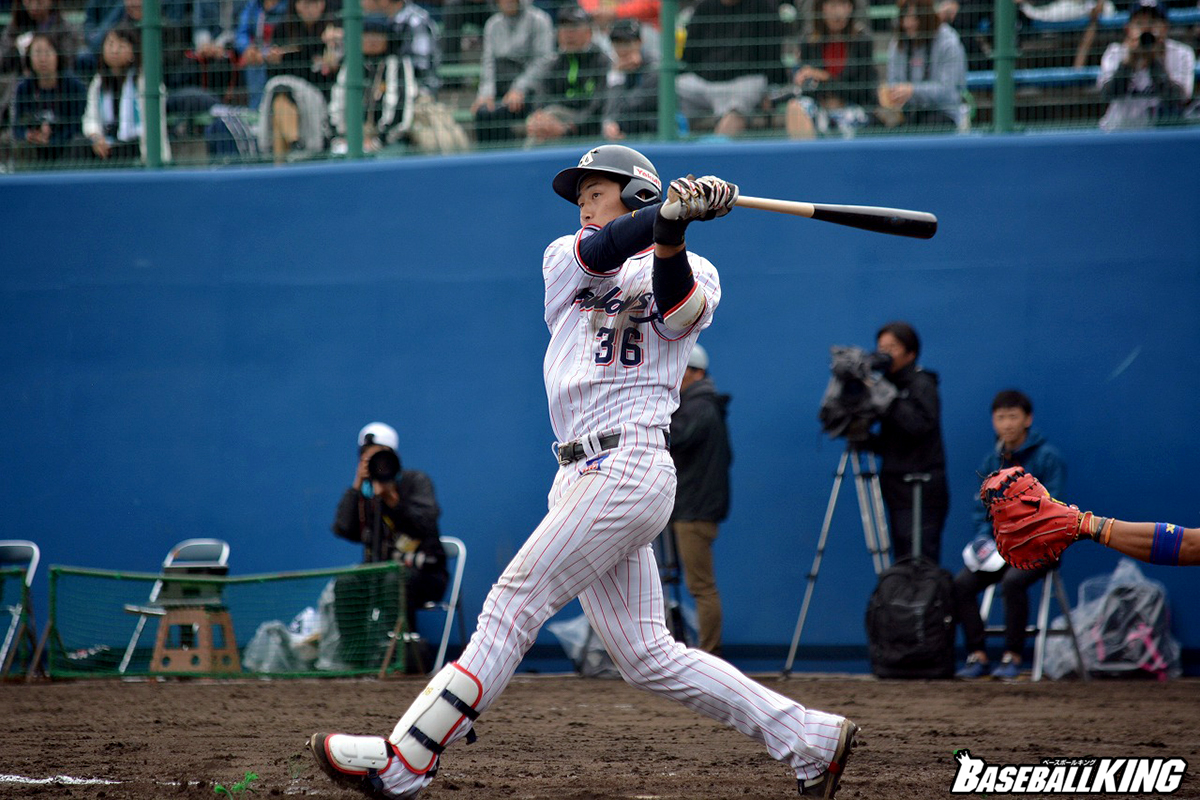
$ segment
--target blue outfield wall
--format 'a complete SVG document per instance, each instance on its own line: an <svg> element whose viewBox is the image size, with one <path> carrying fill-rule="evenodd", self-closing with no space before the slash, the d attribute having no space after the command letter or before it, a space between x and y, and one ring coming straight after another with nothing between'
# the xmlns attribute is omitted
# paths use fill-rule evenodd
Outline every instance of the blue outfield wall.
<svg viewBox="0 0 1200 800"><path fill-rule="evenodd" d="M354 563L359 549L330 534L333 508L355 469L355 433L364 422L382 418L399 428L404 462L433 476L444 512L441 527L469 544L466 610L475 615L491 583L543 514L554 469L540 364L548 336L541 314L540 254L551 239L576 228L576 213L549 190L551 175L579 157L575 149L277 169L15 176L0 180L0 211L6 238L0 282L1 536L39 541L46 563L153 571L174 541L193 536L226 537L238 575ZM649 146L646 150L664 175L717 173L759 196L910 207L936 212L942 229L931 242L899 239L773 214L743 211L691 229L689 244L721 270L724 296L713 327L702 336L719 386L733 395L734 504L715 549L730 652L782 654L793 630L841 444L822 437L816 418L832 344L871 345L878 325L898 317L914 322L926 342L921 362L941 375L952 502L942 561L955 570L967 539L980 459L991 444L989 400L1000 387L1019 386L1034 398L1037 423L1069 458L1068 500L1110 515L1200 525L1194 421L1200 389L1200 134L1180 133ZM851 653L864 644L863 612L874 581L851 490L840 503L803 643ZM1176 633L1188 649L1200 648L1196 572L1146 566L1170 590ZM1083 577L1112 570L1116 554L1089 544L1071 550L1063 571L1072 595ZM45 571L36 598L45 613Z"/></svg>

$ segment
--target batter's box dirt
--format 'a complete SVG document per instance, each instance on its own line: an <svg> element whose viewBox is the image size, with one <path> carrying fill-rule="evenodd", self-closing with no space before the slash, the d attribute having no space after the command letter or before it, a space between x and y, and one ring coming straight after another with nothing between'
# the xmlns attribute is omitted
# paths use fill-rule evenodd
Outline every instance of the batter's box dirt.
<svg viewBox="0 0 1200 800"><path fill-rule="evenodd" d="M227 682L91 682L0 685L0 798L98 798L120 800L227 797L215 787L231 787L256 774L239 798L308 797L341 800L358 796L331 784L304 752L305 737L318 730L387 734L425 681L406 678L381 682L357 680ZM808 706L847 715L863 726L862 745L855 750L839 793L840 800L922 800L949 795L957 767L954 751L965 748L988 763L1032 764L1047 758L1142 756L1185 759L1190 767L1173 798L1200 800L1200 726L1196 725L1200 681L1053 683L886 682L858 676L761 676L762 683ZM477 726L479 742L449 749L440 773L422 797L431 800L666 800L787 798L795 795L795 780L758 743L672 703L612 680L519 676Z"/></svg>

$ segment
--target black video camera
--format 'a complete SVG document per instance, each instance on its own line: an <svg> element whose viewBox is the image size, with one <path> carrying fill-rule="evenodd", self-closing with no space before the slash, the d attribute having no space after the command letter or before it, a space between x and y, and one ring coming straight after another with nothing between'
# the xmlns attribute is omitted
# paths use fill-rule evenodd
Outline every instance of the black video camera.
<svg viewBox="0 0 1200 800"><path fill-rule="evenodd" d="M398 456L392 449L384 448L373 454L368 461L368 473L371 480L376 482L387 483L395 481L401 470L401 464Z"/></svg>
<svg viewBox="0 0 1200 800"><path fill-rule="evenodd" d="M1148 51L1155 49L1158 43L1158 37L1151 31L1144 31L1140 34L1139 41L1139 49Z"/></svg>
<svg viewBox="0 0 1200 800"><path fill-rule="evenodd" d="M866 442L871 427L895 397L897 390L892 383L875 379L875 373L887 373L893 360L887 354L878 352L869 353L858 347L833 346L831 350L831 377L821 404L819 415L823 430L833 437L845 437L850 443Z"/></svg>

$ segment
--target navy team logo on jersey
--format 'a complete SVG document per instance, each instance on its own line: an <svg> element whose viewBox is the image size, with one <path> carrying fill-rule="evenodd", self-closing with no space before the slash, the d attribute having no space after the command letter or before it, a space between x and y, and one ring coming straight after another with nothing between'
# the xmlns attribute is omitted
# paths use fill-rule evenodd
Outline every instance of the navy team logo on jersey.
<svg viewBox="0 0 1200 800"><path fill-rule="evenodd" d="M653 292L646 292L630 297L622 297L623 291L620 287L614 287L602 295L589 288L582 289L576 296L574 301L582 311L602 310L609 316L616 316L627 311L639 311L648 312L644 315L629 317L630 321L636 323L653 321L659 318L658 313L650 310L653 302Z"/></svg>

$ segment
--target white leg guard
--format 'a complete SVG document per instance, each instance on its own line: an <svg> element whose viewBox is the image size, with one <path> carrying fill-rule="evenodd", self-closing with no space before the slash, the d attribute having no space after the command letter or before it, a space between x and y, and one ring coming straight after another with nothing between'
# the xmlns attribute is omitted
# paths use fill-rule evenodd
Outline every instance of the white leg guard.
<svg viewBox="0 0 1200 800"><path fill-rule="evenodd" d="M326 736L323 742L328 759L339 771L352 775L367 775L370 770L381 772L386 769L392 757L392 749L387 741L377 736L356 736L340 734Z"/></svg>
<svg viewBox="0 0 1200 800"><path fill-rule="evenodd" d="M434 766L446 743L465 720L474 721L479 715L474 709L482 695L482 687L477 678L453 661L444 667L430 682L398 722L389 738L405 766L415 774L424 774Z"/></svg>

